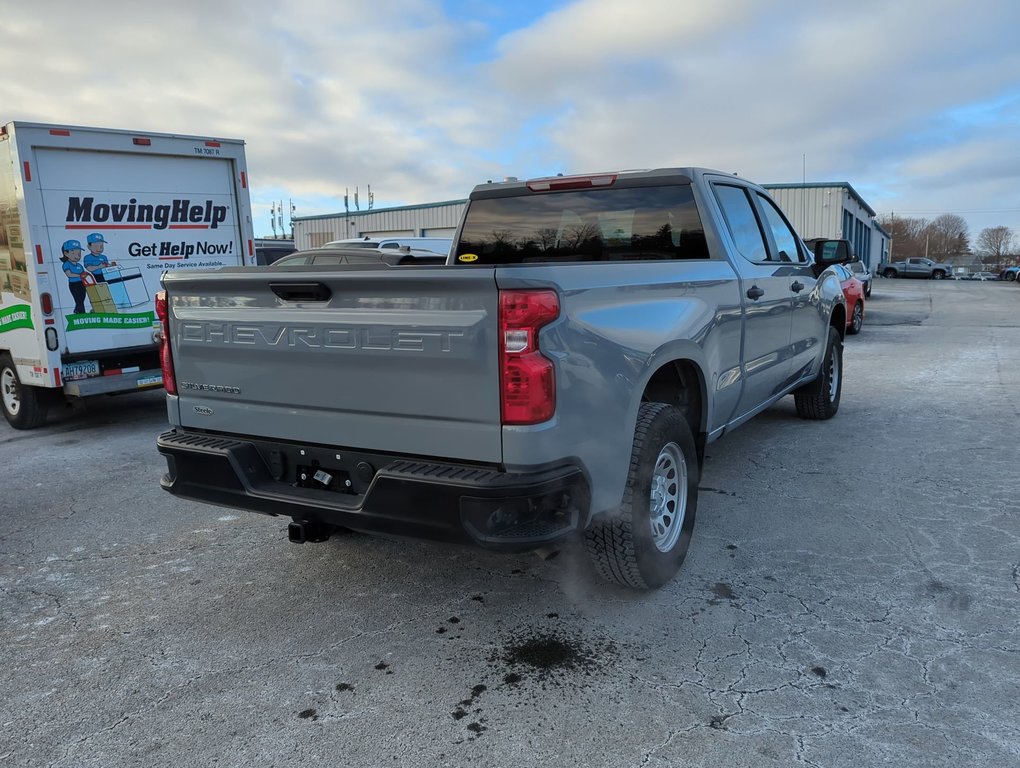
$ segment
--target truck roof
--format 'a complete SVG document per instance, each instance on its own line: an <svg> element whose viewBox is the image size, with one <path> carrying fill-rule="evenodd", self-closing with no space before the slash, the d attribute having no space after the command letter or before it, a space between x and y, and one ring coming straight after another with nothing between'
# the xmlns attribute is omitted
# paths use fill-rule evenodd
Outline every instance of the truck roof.
<svg viewBox="0 0 1020 768"><path fill-rule="evenodd" d="M500 182L489 182L477 185L472 191L471 197L503 196L527 189L533 192L550 191L554 189L607 188L620 182L631 183L649 180L667 180L679 183L689 183L695 178L707 174L726 176L749 183L754 183L735 174L703 167L667 167L654 169L631 169L569 175L560 174L555 176L526 179L522 180L512 177Z"/></svg>
<svg viewBox="0 0 1020 768"><path fill-rule="evenodd" d="M218 137L210 135L203 135L157 132L141 130L102 128L52 123L44 123L21 121L11 121L0 126L0 135L9 134L11 127L15 130L35 129L46 130L62 130L76 132L100 133L121 135L128 134L151 137L172 138L205 141L209 140L242 145L246 142L242 139Z"/></svg>

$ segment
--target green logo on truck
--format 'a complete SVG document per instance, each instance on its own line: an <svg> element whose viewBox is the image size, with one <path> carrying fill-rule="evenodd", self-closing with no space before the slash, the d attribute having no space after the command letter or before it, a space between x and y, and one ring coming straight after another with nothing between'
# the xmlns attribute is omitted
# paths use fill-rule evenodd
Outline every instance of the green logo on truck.
<svg viewBox="0 0 1020 768"><path fill-rule="evenodd" d="M23 328L35 329L31 317L31 307L28 305L17 305L7 309L0 309L0 333L4 333L10 331Z"/></svg>
<svg viewBox="0 0 1020 768"><path fill-rule="evenodd" d="M121 313L96 313L74 314L67 315L67 324L66 331L71 331L89 329L115 329L148 328L154 325L156 319L153 312L127 314Z"/></svg>

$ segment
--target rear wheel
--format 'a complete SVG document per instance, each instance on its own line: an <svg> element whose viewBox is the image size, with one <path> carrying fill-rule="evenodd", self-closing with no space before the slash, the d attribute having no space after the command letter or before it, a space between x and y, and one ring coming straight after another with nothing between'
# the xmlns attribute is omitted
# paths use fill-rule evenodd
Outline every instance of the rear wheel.
<svg viewBox="0 0 1020 768"><path fill-rule="evenodd" d="M842 341L838 332L835 328L830 327L826 349L821 368L815 381L807 385L794 393L797 414L800 418L815 420L825 420L833 417L838 411L841 396L842 380Z"/></svg>
<svg viewBox="0 0 1020 768"><path fill-rule="evenodd" d="M854 307L851 320L851 324L847 331L850 334L855 335L860 332L863 324L863 302L857 302Z"/></svg>
<svg viewBox="0 0 1020 768"><path fill-rule="evenodd" d="M864 294L866 298L870 298L872 290L870 280L864 285Z"/></svg>
<svg viewBox="0 0 1020 768"><path fill-rule="evenodd" d="M15 366L9 355L0 355L0 400L5 418L15 429L31 429L39 426L45 421L47 409L43 391L36 387L24 386L19 380Z"/></svg>
<svg viewBox="0 0 1020 768"><path fill-rule="evenodd" d="M897 274L896 270L892 269L887 269L882 273L884 278L895 278Z"/></svg>
<svg viewBox="0 0 1020 768"><path fill-rule="evenodd" d="M655 589L667 583L678 571L687 553L695 521L699 474L697 454L691 430L683 414L673 406L661 403L643 403L640 408L632 449L631 461L622 503L618 509L594 522L586 532L586 548L598 573L607 580L639 589Z"/></svg>
<svg viewBox="0 0 1020 768"><path fill-rule="evenodd" d="M932 278L936 280L941 280L945 278L945 272L940 270L933 271Z"/></svg>

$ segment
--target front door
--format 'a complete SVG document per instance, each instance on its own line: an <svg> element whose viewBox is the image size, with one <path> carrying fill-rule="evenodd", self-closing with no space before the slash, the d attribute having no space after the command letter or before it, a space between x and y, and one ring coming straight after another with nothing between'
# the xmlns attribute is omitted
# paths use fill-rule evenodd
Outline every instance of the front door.
<svg viewBox="0 0 1020 768"><path fill-rule="evenodd" d="M770 243L746 187L729 183L714 183L713 187L720 205L728 232L740 257L733 260L740 279L744 318L743 365L743 388L733 420L739 418L761 406L782 390L789 378L791 349L791 281L786 273L789 266L778 261L770 252Z"/></svg>

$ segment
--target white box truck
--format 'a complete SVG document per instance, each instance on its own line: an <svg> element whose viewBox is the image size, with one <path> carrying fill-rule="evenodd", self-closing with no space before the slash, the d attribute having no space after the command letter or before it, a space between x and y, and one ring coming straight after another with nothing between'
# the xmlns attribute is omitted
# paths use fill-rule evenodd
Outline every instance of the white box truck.
<svg viewBox="0 0 1020 768"><path fill-rule="evenodd" d="M153 303L163 272L255 264L254 241L243 141L226 139L19 122L0 126L0 399L5 417L14 428L27 429L43 424L48 408L68 397L121 393L162 386L158 347L160 327Z"/></svg>

